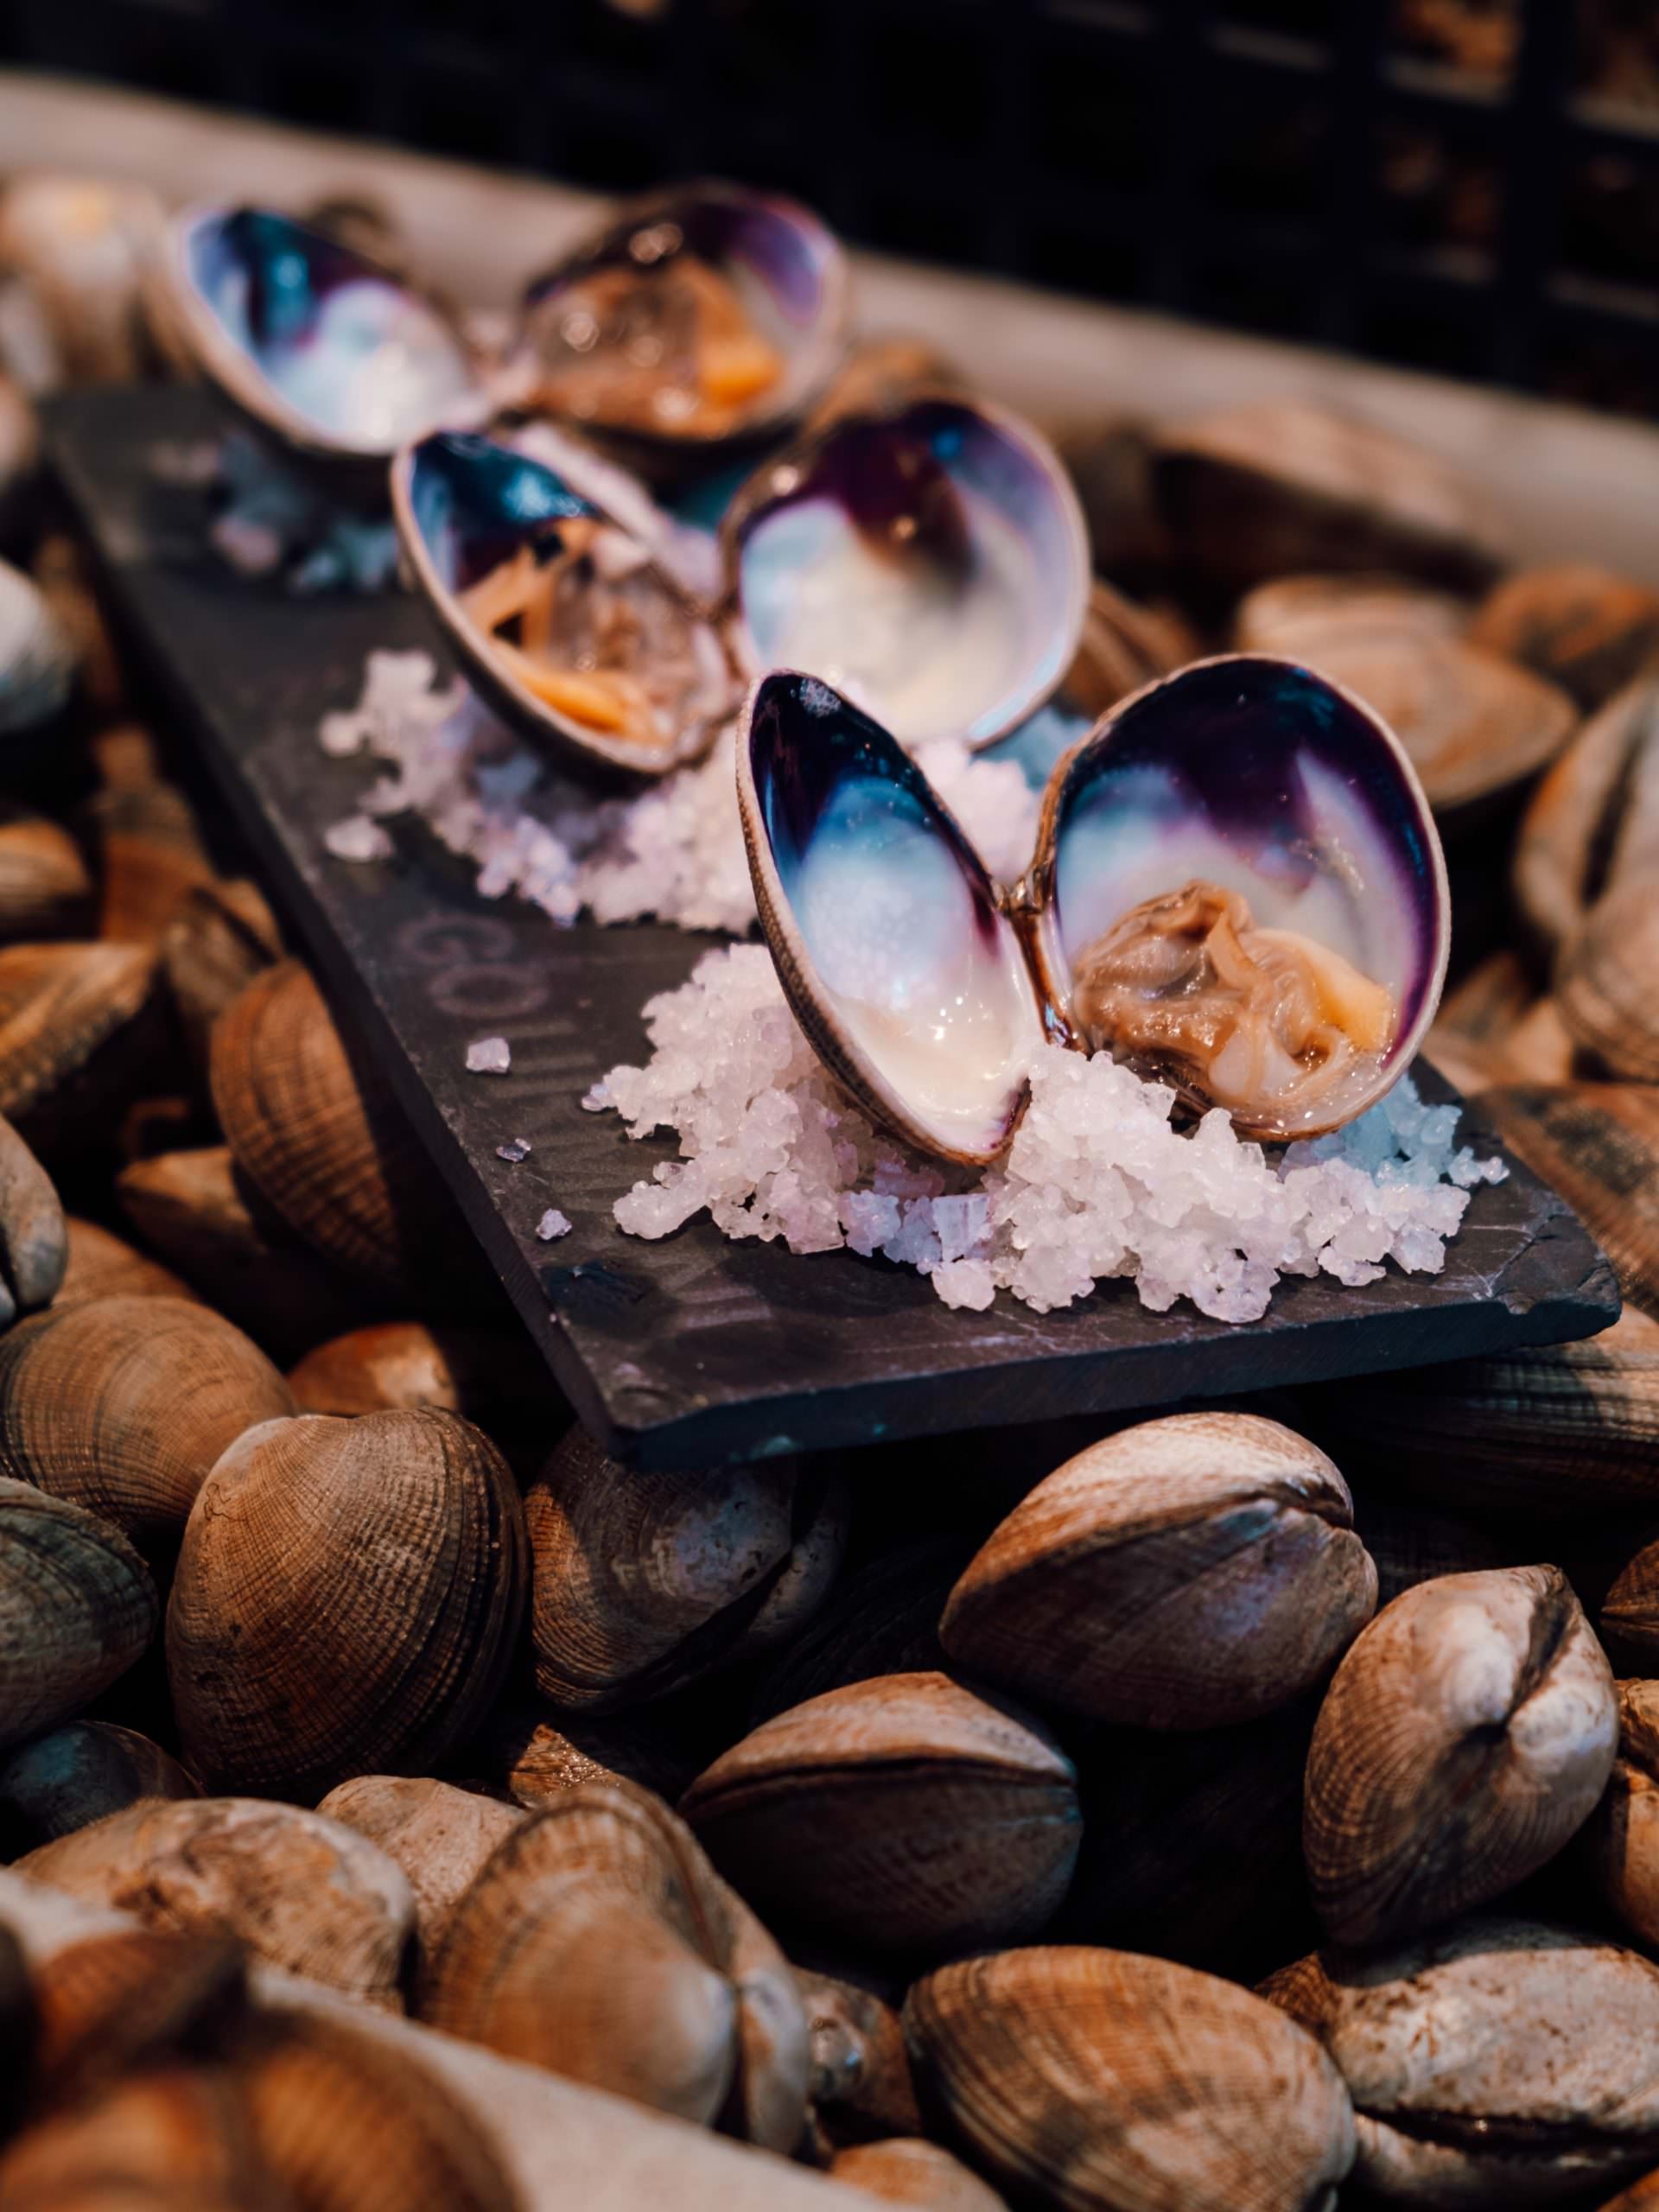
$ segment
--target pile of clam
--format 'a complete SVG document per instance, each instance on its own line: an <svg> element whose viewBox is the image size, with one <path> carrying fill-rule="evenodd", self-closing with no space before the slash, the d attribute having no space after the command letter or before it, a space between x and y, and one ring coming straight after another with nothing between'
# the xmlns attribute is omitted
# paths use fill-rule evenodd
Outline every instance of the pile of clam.
<svg viewBox="0 0 1659 2212"><path fill-rule="evenodd" d="M603 2201L805 2206L819 2188L784 2164L931 2212L1309 2212L1336 2206L1659 2205L1659 594L1587 570L1500 573L1489 524L1438 465L1374 434L1287 406L1165 429L1099 425L1065 443L1100 570L1071 683L1096 712L1210 644L1304 664L1396 732L1459 866L1513 848L1514 931L1449 999L1429 1046L1605 1238L1629 1304L1602 1338L1119 1427L1098 1421L650 1476L611 1462L572 1420L488 1284L393 1100L298 960L164 731L143 727L73 545L13 538L30 566L0 575L0 2202L17 2212L500 2212L569 2202L557 2140L611 2094L677 2124ZM670 425L714 440L784 380L697 276L686 296L720 372ZM518 464L460 445L409 458L401 497L440 550L468 502ZM548 344L545 378L581 422L607 404L571 333L626 307L597 247ZM533 594L512 552L477 575L521 642ZM1051 684L1038 662L986 719L987 739ZM41 1933L51 1892L96 1914L73 1939ZM854 372L922 407L892 351ZM584 560L609 524L562 488ZM555 714L612 712L566 686ZM768 537L758 491L740 544Z"/></svg>

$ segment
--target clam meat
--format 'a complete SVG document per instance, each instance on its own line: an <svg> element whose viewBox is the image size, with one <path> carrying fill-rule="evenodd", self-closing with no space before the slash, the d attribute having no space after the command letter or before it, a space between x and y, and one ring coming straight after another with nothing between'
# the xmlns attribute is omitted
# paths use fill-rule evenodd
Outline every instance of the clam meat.
<svg viewBox="0 0 1659 2212"><path fill-rule="evenodd" d="M514 448L478 436L438 432L400 453L392 472L393 505L403 544L416 577L478 690L528 734L608 765L656 774L701 753L737 702L736 680L720 638L646 544L555 471Z"/></svg>
<svg viewBox="0 0 1659 2212"><path fill-rule="evenodd" d="M1087 537L1075 493L1058 458L1036 431L982 403L934 394L912 398L888 413L843 417L766 463L741 491L722 524L728 579L737 604L740 645L753 669L802 667L858 700L906 747L950 735L982 746L1017 728L1058 688L1078 648L1089 601Z"/></svg>
<svg viewBox="0 0 1659 2212"><path fill-rule="evenodd" d="M1224 1108L1243 1135L1282 1141L1336 1128L1376 1102L1409 1063L1438 1004L1450 937L1444 860L1420 785L1392 733L1369 710L1312 671L1262 656L1237 656L1194 664L1114 709L1055 771L1046 796L1033 865L1020 885L1000 890L917 765L880 725L817 677L776 671L756 685L738 765L740 802L761 921L790 1004L827 1065L878 1120L922 1148L963 1164L987 1164L1006 1148L1024 1108L1031 1057L1046 1039L1113 1053L1200 1110Z"/></svg>
<svg viewBox="0 0 1659 2212"><path fill-rule="evenodd" d="M810 213L786 200L733 187L698 184L632 203L595 238L528 287L524 305L524 340L533 362L535 402L545 411L602 432L671 444L712 445L790 420L813 399L837 364L843 340L846 278L840 247Z"/></svg>
<svg viewBox="0 0 1659 2212"><path fill-rule="evenodd" d="M175 226L168 272L167 300L197 365L256 426L314 458L385 462L403 442L446 423L480 421L487 409L469 350L456 325L435 302L340 240L266 207L242 207L188 213Z"/></svg>

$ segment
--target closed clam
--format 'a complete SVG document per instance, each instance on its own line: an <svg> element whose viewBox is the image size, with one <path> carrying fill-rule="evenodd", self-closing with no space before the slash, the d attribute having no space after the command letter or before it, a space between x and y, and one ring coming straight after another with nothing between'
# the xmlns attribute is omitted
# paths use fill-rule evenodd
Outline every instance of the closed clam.
<svg viewBox="0 0 1659 2212"><path fill-rule="evenodd" d="M350 1416L383 1409L424 1406L461 1414L476 1422L507 1450L507 1438L528 1431L544 1451L546 1433L561 1423L561 1403L543 1363L526 1338L500 1331L410 1321L386 1321L352 1329L313 1346L289 1373L289 1382L302 1412Z"/></svg>
<svg viewBox="0 0 1659 2212"><path fill-rule="evenodd" d="M1507 1052L1517 1026L1537 1000L1536 982L1518 950L1504 944L1481 960L1443 997L1435 1021L1425 1040L1425 1054L1467 1096L1483 1090L1503 1075Z"/></svg>
<svg viewBox="0 0 1659 2212"><path fill-rule="evenodd" d="M1063 466L1037 430L983 402L925 393L887 414L844 417L766 461L736 497L720 525L728 586L735 602L740 655L750 673L796 667L852 696L905 747L949 736L982 746L1016 728L1059 687L1082 639L1089 589L1088 550L1081 515Z"/></svg>
<svg viewBox="0 0 1659 2212"><path fill-rule="evenodd" d="M775 671L757 684L738 748L739 800L760 919L786 998L825 1065L873 1116L922 1149L966 1165L985 1165L1006 1150L1025 1109L1031 1055L1046 1038L1112 1053L1203 1110L1221 1105L1243 1134L1280 1139L1337 1128L1379 1099L1399 1077L1433 1017L1450 948L1444 862L1420 785L1393 734L1366 709L1304 668L1237 655L1196 664L1118 706L1055 769L1045 797L1033 867L1015 891L1001 893L920 770L880 724L815 677Z"/></svg>
<svg viewBox="0 0 1659 2212"><path fill-rule="evenodd" d="M29 1148L10 1124L0 1117L0 1327L51 1303L63 1286L68 1259L68 1238L65 1219L55 1188Z"/></svg>
<svg viewBox="0 0 1659 2212"><path fill-rule="evenodd" d="M1314 2039L1243 1988L1163 1960L1103 1949L1046 1946L947 1965L912 1986L905 2019L922 2081L976 2164L1007 2188L1075 2212L1330 2212L1354 2158L1354 2115L1340 2075Z"/></svg>
<svg viewBox="0 0 1659 2212"><path fill-rule="evenodd" d="M1607 1585L1596 1613L1598 1628L1615 1662L1644 1675L1659 1674L1659 1532L1649 1524L1633 1540L1627 1535L1615 1541L1624 1555L1617 1571Z"/></svg>
<svg viewBox="0 0 1659 2212"><path fill-rule="evenodd" d="M1631 1680L1618 1682L1619 1749L1606 1790L1585 1831L1587 1863L1602 1897L1643 1945L1659 1948L1659 1681Z"/></svg>
<svg viewBox="0 0 1659 2212"><path fill-rule="evenodd" d="M1615 1325L1585 1341L1440 1363L1381 1379L1357 1378L1320 1396L1321 1420L1357 1468L1408 1483L1414 1493L1436 1504L1480 1513L1524 1513L1548 1522L1571 1521L1589 1508L1637 1504L1659 1497L1659 1321L1628 1305Z"/></svg>
<svg viewBox="0 0 1659 2212"><path fill-rule="evenodd" d="M142 1560L117 1527L29 1482L0 1478L0 1745L16 1745L76 1714L139 1659L156 1629L160 1608L156 1591Z"/></svg>
<svg viewBox="0 0 1659 2212"><path fill-rule="evenodd" d="M1611 1773L1618 1733L1611 1670L1560 1569L1535 1567L1449 1575L1406 1591L1363 1632L1339 1668L1317 1719L1306 1769L1303 1840L1316 1911L1330 1937L1347 1944L1394 1942L1503 1893L1548 1861L1589 1817Z"/></svg>
<svg viewBox="0 0 1659 2212"><path fill-rule="evenodd" d="M48 2212L48 2207L79 2212L166 2212L172 2206L220 2212L292 2212L292 2202L258 2158L235 2082L222 2069L164 2060L140 2065L73 2107L33 2125L0 2156L0 2201L27 2212Z"/></svg>
<svg viewBox="0 0 1659 2212"><path fill-rule="evenodd" d="M109 1298L132 1296L161 1297L192 1301L194 1294L181 1278L137 1250L101 1224L70 1214L65 1220L67 1261L63 1280L52 1302L54 1310Z"/></svg>
<svg viewBox="0 0 1659 2212"><path fill-rule="evenodd" d="M1476 589L1491 582L1498 565L1498 525L1471 484L1438 458L1380 428L1305 401L1254 403L1164 427L1154 435L1154 469L1158 504L1183 567L1217 589L1236 592L1274 578L1318 570L1398 573L1456 590Z"/></svg>
<svg viewBox="0 0 1659 2212"><path fill-rule="evenodd" d="M27 1854L16 1871L88 1901L130 1910L151 1929L233 1936L257 1958L386 2008L402 2009L401 1981L414 1923L414 1897L401 1868L365 1835L315 1813L263 1800L225 1797L169 1802L146 1800Z"/></svg>
<svg viewBox="0 0 1659 2212"><path fill-rule="evenodd" d="M613 1781L576 1790L524 1822L504 1840L452 1912L431 1973L423 2017L451 2032L647 2105L784 2152L794 2147L805 2116L809 2071L808 2025L784 1955L741 1900L718 1879L685 1826L649 1794Z"/></svg>
<svg viewBox="0 0 1659 2212"><path fill-rule="evenodd" d="M212 1467L186 1527L167 1614L168 1668L185 1756L206 1783L312 1799L354 1773L427 1770L476 1728L500 1692L522 1619L526 1567L521 1507L506 1465L483 1433L453 1414L422 1409L372 1413L353 1421L315 1415L266 1422L244 1434Z"/></svg>
<svg viewBox="0 0 1659 2212"><path fill-rule="evenodd" d="M1271 1977L1262 1993L1322 2041L1345 2079L1355 2106L1358 2148L1355 2177L1385 2202L1494 2208L1583 2202L1659 2159L1659 1966L1594 1936L1516 1919L1477 1917L1390 1951L1354 1956L1333 1950L1311 1956Z"/></svg>
<svg viewBox="0 0 1659 2212"><path fill-rule="evenodd" d="M238 1943L212 1929L181 1930L130 1924L69 1942L35 1965L32 1978L38 2022L30 2083L36 2108L71 2107L131 2069L213 2050L241 2017L248 2001L243 1953Z"/></svg>
<svg viewBox="0 0 1659 2212"><path fill-rule="evenodd" d="M594 1712L645 1700L715 1667L785 1643L810 1618L836 1575L847 1539L846 1491L792 1460L641 1477L609 1459L581 1427L571 1430L525 1496L525 1519L533 1563L531 1624L537 1688L557 1706Z"/></svg>
<svg viewBox="0 0 1659 2212"><path fill-rule="evenodd" d="M290 1414L293 1402L281 1376L253 1344L230 1324L194 1301L147 1296L121 1296L54 1306L0 1337L0 1470L105 1516L139 1541L176 1541L207 1473L228 1445L251 1426Z"/></svg>
<svg viewBox="0 0 1659 2212"><path fill-rule="evenodd" d="M1321 1451L1280 1424L1246 1414L1187 1414L1133 1427L1096 1444L1046 1478L995 1532L952 1591L939 1630L946 1651L962 1667L1046 1707L1141 1727L1207 1727L1256 1718L1322 1681L1375 1609L1376 1569L1352 1526L1352 1500L1338 1470Z"/></svg>
<svg viewBox="0 0 1659 2212"><path fill-rule="evenodd" d="M82 543L68 533L52 532L36 547L30 570L48 607L69 639L77 663L79 694L97 718L117 715L125 705L125 681L119 656L94 583L91 556ZM0 397L0 417L4 414L3 397Z"/></svg>
<svg viewBox="0 0 1659 2212"><path fill-rule="evenodd" d="M1467 620L1467 603L1452 593L1384 575L1325 573L1281 576L1255 588L1239 602L1232 617L1232 639L1239 649L1318 659L1318 641L1326 624L1338 635L1357 620L1427 640L1461 634Z"/></svg>
<svg viewBox="0 0 1659 2212"><path fill-rule="evenodd" d="M653 1709L615 1714L556 1713L556 1721L537 1703L514 1701L498 1708L480 1736L457 1757L469 1776L526 1808L537 1809L591 1782L622 1779L672 1800L687 1786L697 1770L698 1757L669 1711Z"/></svg>
<svg viewBox="0 0 1659 2212"><path fill-rule="evenodd" d="M186 1799L200 1794L194 1779L162 1748L130 1729L106 1721L74 1719L37 1737L0 1758L0 1859L14 1858L146 1797Z"/></svg>
<svg viewBox="0 0 1659 2212"><path fill-rule="evenodd" d="M715 1761L687 1790L681 1807L718 1869L762 1910L861 1950L944 1953L1031 1936L1052 1918L1071 1878L1080 1838L1075 1770L1046 1729L934 1673L881 1676L817 1697L766 1722Z"/></svg>
<svg viewBox="0 0 1659 2212"><path fill-rule="evenodd" d="M829 2167L831 2178L887 2202L919 2208L921 2212L1005 2212L1002 2200L985 2183L938 2144L916 2137L900 2137L851 2146L837 2153Z"/></svg>
<svg viewBox="0 0 1659 2212"><path fill-rule="evenodd" d="M1659 958L1659 897L1654 880L1645 876L1629 881L1600 900L1561 954L1554 993L1561 1018L1576 1045L1600 1069L1627 1083L1659 1084L1659 1011L1654 1005L1653 978Z"/></svg>
<svg viewBox="0 0 1659 2212"><path fill-rule="evenodd" d="M79 848L60 824L15 806L0 807L0 937L9 941L30 941L86 935L92 916L92 886Z"/></svg>
<svg viewBox="0 0 1659 2212"><path fill-rule="evenodd" d="M248 879L215 879L187 890L162 937L162 965L168 990L196 1065L205 1071L208 1063L212 1026L217 1018L254 976L283 957L280 929L261 891Z"/></svg>
<svg viewBox="0 0 1659 2212"><path fill-rule="evenodd" d="M163 1065L164 1027L156 994L154 955L141 944L63 943L0 947L0 1108L42 1158L51 1160L109 1140L131 1102Z"/></svg>
<svg viewBox="0 0 1659 2212"><path fill-rule="evenodd" d="M336 1271L314 1249L262 1210L226 1145L163 1152L130 1162L116 1178L116 1196L123 1213L143 1244L177 1271L213 1309L245 1330L273 1359L285 1362L326 1334L360 1320L370 1297L356 1281Z"/></svg>
<svg viewBox="0 0 1659 2212"><path fill-rule="evenodd" d="M431 1958L454 1909L498 1844L528 1815L518 1807L430 1778L367 1774L340 1783L319 1802L318 1812L366 1835L401 1866L409 1879L415 1900L416 1933L423 1959Z"/></svg>
<svg viewBox="0 0 1659 2212"><path fill-rule="evenodd" d="M213 1032L210 1071L214 1105L236 1165L260 1198L296 1235L353 1276L406 1302L410 1282L454 1283L458 1269L448 1216L435 1188L429 1161L381 1077L346 1047L315 982L304 969L289 961L259 974L223 1014Z"/></svg>
<svg viewBox="0 0 1659 2212"><path fill-rule="evenodd" d="M1659 664L1659 591L1602 568L1564 565L1517 569L1493 588L1474 615L1468 632L1472 641L1529 667L1567 690L1585 711L1594 711L1646 668Z"/></svg>
<svg viewBox="0 0 1659 2212"><path fill-rule="evenodd" d="M1517 905L1540 948L1553 957L1573 940L1597 901L1608 893L1649 880L1659 870L1659 677L1649 676L1619 691L1584 728L1541 782L1522 819L1512 861L1512 884Z"/></svg>
<svg viewBox="0 0 1659 2212"><path fill-rule="evenodd" d="M795 1964L794 1971L807 2018L810 2052L810 2091L817 2133L827 2145L913 2134L921 2126L902 2026L896 2011L873 1990L825 1972Z"/></svg>
<svg viewBox="0 0 1659 2212"><path fill-rule="evenodd" d="M521 339L529 391L540 409L621 444L641 465L657 471L718 458L724 445L775 434L816 400L839 364L846 337L848 270L838 242L815 215L794 201L736 184L698 181L630 201L525 289Z"/></svg>
<svg viewBox="0 0 1659 2212"><path fill-rule="evenodd" d="M141 782L106 785L86 803L86 831L97 860L100 889L99 936L105 942L157 947L191 893L213 883L215 875L192 806L181 789L160 777Z"/></svg>

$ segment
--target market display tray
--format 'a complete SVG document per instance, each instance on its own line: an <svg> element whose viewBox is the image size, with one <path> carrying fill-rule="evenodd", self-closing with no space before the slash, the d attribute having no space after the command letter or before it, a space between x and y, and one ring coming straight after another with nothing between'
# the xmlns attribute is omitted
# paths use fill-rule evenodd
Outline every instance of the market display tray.
<svg viewBox="0 0 1659 2212"><path fill-rule="evenodd" d="M355 702L370 649L443 646L421 607L407 596L298 600L229 575L156 470L158 454L217 434L220 418L199 389L159 387L73 394L48 409L48 465L97 560L129 645L203 757L343 1022L373 1049L502 1284L582 1419L620 1455L642 1465L695 1465L1093 1413L1117 1412L1586 1337L1615 1318L1618 1298L1607 1262L1566 1202L1515 1161L1508 1182L1478 1189L1440 1277L1399 1274L1357 1290L1323 1278L1285 1282L1262 1321L1233 1328L1183 1309L1154 1315L1121 1282L1069 1310L1039 1316L1002 1294L986 1313L947 1310L917 1274L847 1252L797 1258L779 1244L733 1243L702 1218L658 1243L626 1237L612 1220L612 1203L672 1147L629 1141L614 1116L582 1112L580 1097L613 1065L645 1057L644 1001L683 981L711 939L652 925L560 928L525 905L480 899L457 866L417 845L383 863L346 864L327 855L323 830L353 810L373 766L325 756L315 735L323 712ZM465 1072L467 1042L491 1033L509 1039L512 1072L499 1079ZM550 1205L569 1216L575 1232L550 1247L533 1230ZM530 1140L532 1157L513 1166L494 1151L510 1135ZM1419 1071L1427 1092L1451 1096L1436 1075Z"/></svg>

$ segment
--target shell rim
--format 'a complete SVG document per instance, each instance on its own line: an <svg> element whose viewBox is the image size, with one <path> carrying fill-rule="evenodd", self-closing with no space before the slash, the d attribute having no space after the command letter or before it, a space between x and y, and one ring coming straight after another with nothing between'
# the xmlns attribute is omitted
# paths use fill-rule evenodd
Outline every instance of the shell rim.
<svg viewBox="0 0 1659 2212"><path fill-rule="evenodd" d="M707 736L694 748L667 748L659 758L643 758L639 747L582 728L534 696L518 677L490 655L477 626L461 611L456 595L439 575L413 509L411 480L416 454L430 438L446 434L437 429L398 448L391 461L389 485L393 521L401 551L413 573L417 590L454 651L465 679L512 727L545 749L550 744L590 768L596 762L643 782L652 782L705 758L724 721L721 715L709 717ZM732 683L734 711L738 708L738 687L728 645L720 627L685 594L647 549L645 565L691 621L710 630L720 645ZM585 493L579 494L633 544L639 544L601 502ZM499 440L489 440L508 452L516 450ZM546 468L529 454L519 458Z"/></svg>
<svg viewBox="0 0 1659 2212"><path fill-rule="evenodd" d="M1243 663L1296 671L1328 688L1370 727L1392 758L1417 813L1430 866L1435 959L1417 1018L1390 1051L1378 1082L1341 1118L1287 1132L1229 1114L1236 1134L1262 1142L1287 1143L1316 1137L1349 1125L1381 1100L1409 1071L1438 1013L1448 966L1451 946L1451 893L1443 844L1420 777L1396 732L1371 705L1314 665L1284 656L1255 652L1227 652L1203 657L1148 683L1114 703L1053 766L1045 787L1030 869L1020 889L1021 903L1036 920L1030 939L1031 957L1040 995L1069 1021L1071 995L1056 938L1053 878L1060 798L1074 766L1087 750L1109 741L1113 728L1128 710L1196 671Z"/></svg>
<svg viewBox="0 0 1659 2212"><path fill-rule="evenodd" d="M794 917L764 828L748 741L763 685L776 679L823 682L810 672L781 666L768 668L753 678L746 693L739 717L736 773L739 813L761 929L779 982L792 1013L823 1064L874 1120L928 1157L972 1167L988 1167L1004 1156L1030 1103L1030 1074L1022 1077L1004 1128L992 1149L971 1149L944 1144L922 1124L887 1079L845 1041L824 1009L831 1001ZM994 904L1007 924L1006 908L976 846L930 782L931 803L953 828L991 886ZM1043 1025L1036 979L1021 958L1033 1015L1033 1049L1043 1042Z"/></svg>
<svg viewBox="0 0 1659 2212"><path fill-rule="evenodd" d="M187 256L193 237L202 226L245 210L271 213L315 238L327 235L283 209L250 200L193 203L179 212L169 223L160 268L161 284L188 351L210 383L257 426L313 461L367 469L389 466L404 443L374 444L328 435L287 401L226 330L200 294L188 270ZM492 404L480 372L480 356L466 335L456 313L438 293L353 247L342 247L365 270L417 301L434 315L453 340L469 372L473 401L454 421L432 426L422 437L440 428L472 429L488 418Z"/></svg>
<svg viewBox="0 0 1659 2212"><path fill-rule="evenodd" d="M837 234L814 210L787 194L762 191L728 180L703 177L619 200L609 215L563 257L526 283L520 292L518 323L511 353L535 359L526 331L540 290L601 264L602 249L616 232L665 214L690 200L713 200L757 208L782 218L821 246L824 297L819 315L803 340L798 358L811 362L812 372L788 399L765 404L733 429L720 432L668 429L652 425L615 425L575 422L550 408L541 410L599 442L663 455L713 454L770 436L804 416L828 386L849 344L852 289L851 270L845 246Z"/></svg>
<svg viewBox="0 0 1659 2212"><path fill-rule="evenodd" d="M1088 609L1092 567L1087 526L1073 480L1052 444L1033 423L1001 404L932 383L911 389L886 405L856 410L804 431L785 446L763 458L734 495L721 519L716 535L721 558L721 603L732 611L736 645L742 666L760 677L781 671L765 665L744 616L741 589L741 541L756 520L785 496L774 500L767 480L776 470L792 467L807 473L830 442L849 428L885 427L924 405L943 402L980 418L1021 451L1050 485L1071 550L1068 634L1071 642L1052 684L1030 686L995 729L961 740L973 754L983 751L1008 736L1062 690L1080 643Z"/></svg>

